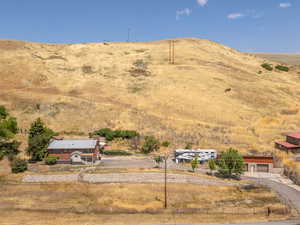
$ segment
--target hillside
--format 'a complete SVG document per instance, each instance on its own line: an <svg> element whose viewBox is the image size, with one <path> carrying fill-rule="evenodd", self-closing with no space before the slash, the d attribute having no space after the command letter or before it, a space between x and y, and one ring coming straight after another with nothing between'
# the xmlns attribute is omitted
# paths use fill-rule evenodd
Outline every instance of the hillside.
<svg viewBox="0 0 300 225"><path fill-rule="evenodd" d="M222 149L234 147L244 151L250 150L269 151L273 149L273 140L282 138L282 133L300 130L300 114L299 110L300 90L299 68L293 67L289 73L274 71L269 73L259 66L267 60L243 53L210 41L199 39L175 39L175 65L168 64L168 54L169 46L167 40L147 43L95 43L63 45L59 44L44 44L4 40L0 40L0 104L4 104L18 119L21 128L27 128L34 119L41 117L52 128L60 132L79 133L87 133L102 127L134 129L144 134L152 134L182 147L188 142L194 142L198 147ZM259 74L260 69L264 72Z"/></svg>
<svg viewBox="0 0 300 225"><path fill-rule="evenodd" d="M275 53L250 53L252 54L269 60L273 60L279 62L293 65L297 65L300 66L300 54L287 54L281 53L283 54Z"/></svg>

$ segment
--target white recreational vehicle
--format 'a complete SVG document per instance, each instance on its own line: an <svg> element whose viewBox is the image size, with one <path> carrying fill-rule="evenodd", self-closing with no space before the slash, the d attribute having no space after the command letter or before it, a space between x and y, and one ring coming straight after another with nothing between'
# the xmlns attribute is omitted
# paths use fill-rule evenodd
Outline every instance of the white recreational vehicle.
<svg viewBox="0 0 300 225"><path fill-rule="evenodd" d="M199 162L203 162L215 159L217 158L217 151L212 149L179 149L174 151L175 162L177 163L184 162L189 162L195 158L196 157L198 158Z"/></svg>

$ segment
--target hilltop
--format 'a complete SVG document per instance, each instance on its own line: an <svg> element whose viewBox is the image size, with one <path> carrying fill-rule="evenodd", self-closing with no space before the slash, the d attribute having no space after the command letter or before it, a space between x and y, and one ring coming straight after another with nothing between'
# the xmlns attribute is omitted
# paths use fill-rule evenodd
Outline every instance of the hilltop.
<svg viewBox="0 0 300 225"><path fill-rule="evenodd" d="M290 72L266 71L260 65L268 60L234 50L228 47L207 40L188 38L190 39L175 39L175 66L168 63L169 40L143 43L97 43L75 44L47 44L5 40L0 40L0 104L4 104L17 119L22 128L27 128L34 119L41 117L54 130L71 134L87 134L93 130L105 127L136 130L147 135L154 135L182 147L188 142L193 142L197 147L223 149L235 147L243 151L255 150L260 151L271 151L274 139L282 138L281 133L300 130L299 110L300 90L299 67L292 66Z"/></svg>
<svg viewBox="0 0 300 225"><path fill-rule="evenodd" d="M273 60L279 62L288 64L300 66L300 54L296 54L280 53L251 53L259 57L265 58L269 60Z"/></svg>

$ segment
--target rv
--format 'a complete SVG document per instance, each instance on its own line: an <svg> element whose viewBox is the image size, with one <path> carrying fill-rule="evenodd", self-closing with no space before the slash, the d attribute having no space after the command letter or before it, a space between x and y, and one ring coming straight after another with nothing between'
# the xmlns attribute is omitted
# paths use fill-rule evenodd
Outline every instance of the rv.
<svg viewBox="0 0 300 225"><path fill-rule="evenodd" d="M206 162L207 161L212 160L217 158L217 151L212 149L179 149L174 151L174 155L175 161L176 163L185 162L189 162L195 158L196 157L197 157L200 163Z"/></svg>

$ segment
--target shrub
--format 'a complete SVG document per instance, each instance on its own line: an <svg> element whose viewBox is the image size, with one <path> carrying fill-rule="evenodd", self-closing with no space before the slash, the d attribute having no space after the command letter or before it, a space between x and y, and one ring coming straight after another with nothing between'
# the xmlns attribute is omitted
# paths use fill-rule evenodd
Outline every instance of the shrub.
<svg viewBox="0 0 300 225"><path fill-rule="evenodd" d="M191 162L192 171L194 172L197 167L198 169L198 157L195 157Z"/></svg>
<svg viewBox="0 0 300 225"><path fill-rule="evenodd" d="M164 141L164 143L163 141L161 145L164 147L169 147L171 143L168 141Z"/></svg>
<svg viewBox="0 0 300 225"><path fill-rule="evenodd" d="M160 148L160 144L158 140L155 137L151 136L146 136L145 139L145 141L142 147L141 151L146 154L150 153L151 152L156 151Z"/></svg>
<svg viewBox="0 0 300 225"><path fill-rule="evenodd" d="M193 145L192 147L192 143L187 143L185 147L185 149L192 149Z"/></svg>
<svg viewBox="0 0 300 225"><path fill-rule="evenodd" d="M23 159L18 158L14 158L10 165L11 165L11 169L12 173L18 173L23 172L27 170L27 161Z"/></svg>
<svg viewBox="0 0 300 225"><path fill-rule="evenodd" d="M287 72L289 71L289 67L281 65L277 65L275 68L278 70L282 71Z"/></svg>
<svg viewBox="0 0 300 225"><path fill-rule="evenodd" d="M164 161L164 157L159 155L160 156L156 156L155 155L154 160L157 165L158 168L161 162L162 163Z"/></svg>
<svg viewBox="0 0 300 225"><path fill-rule="evenodd" d="M139 59L137 60L132 64L135 66L135 67L143 69L147 69L147 63L142 60L144 59Z"/></svg>
<svg viewBox="0 0 300 225"><path fill-rule="evenodd" d="M134 137L140 136L138 135L140 134L136 131L132 130L112 130L108 128L103 128L97 131L94 131L92 134L92 136L95 135L103 137L105 137L107 141L111 141L115 139L116 138L127 139L131 139Z"/></svg>
<svg viewBox="0 0 300 225"><path fill-rule="evenodd" d="M131 153L126 151L120 150L105 150L104 153L104 155L117 156L129 156L133 154Z"/></svg>
<svg viewBox="0 0 300 225"><path fill-rule="evenodd" d="M211 171L211 174L215 169L216 171L216 165L215 160L209 160L208 165L209 163L209 167Z"/></svg>
<svg viewBox="0 0 300 225"><path fill-rule="evenodd" d="M273 70L273 66L271 64L265 63L261 65L263 68L269 71L272 71Z"/></svg>
<svg viewBox="0 0 300 225"><path fill-rule="evenodd" d="M45 158L45 164L50 165L55 165L56 164L58 159L60 158L56 156L49 156Z"/></svg>

